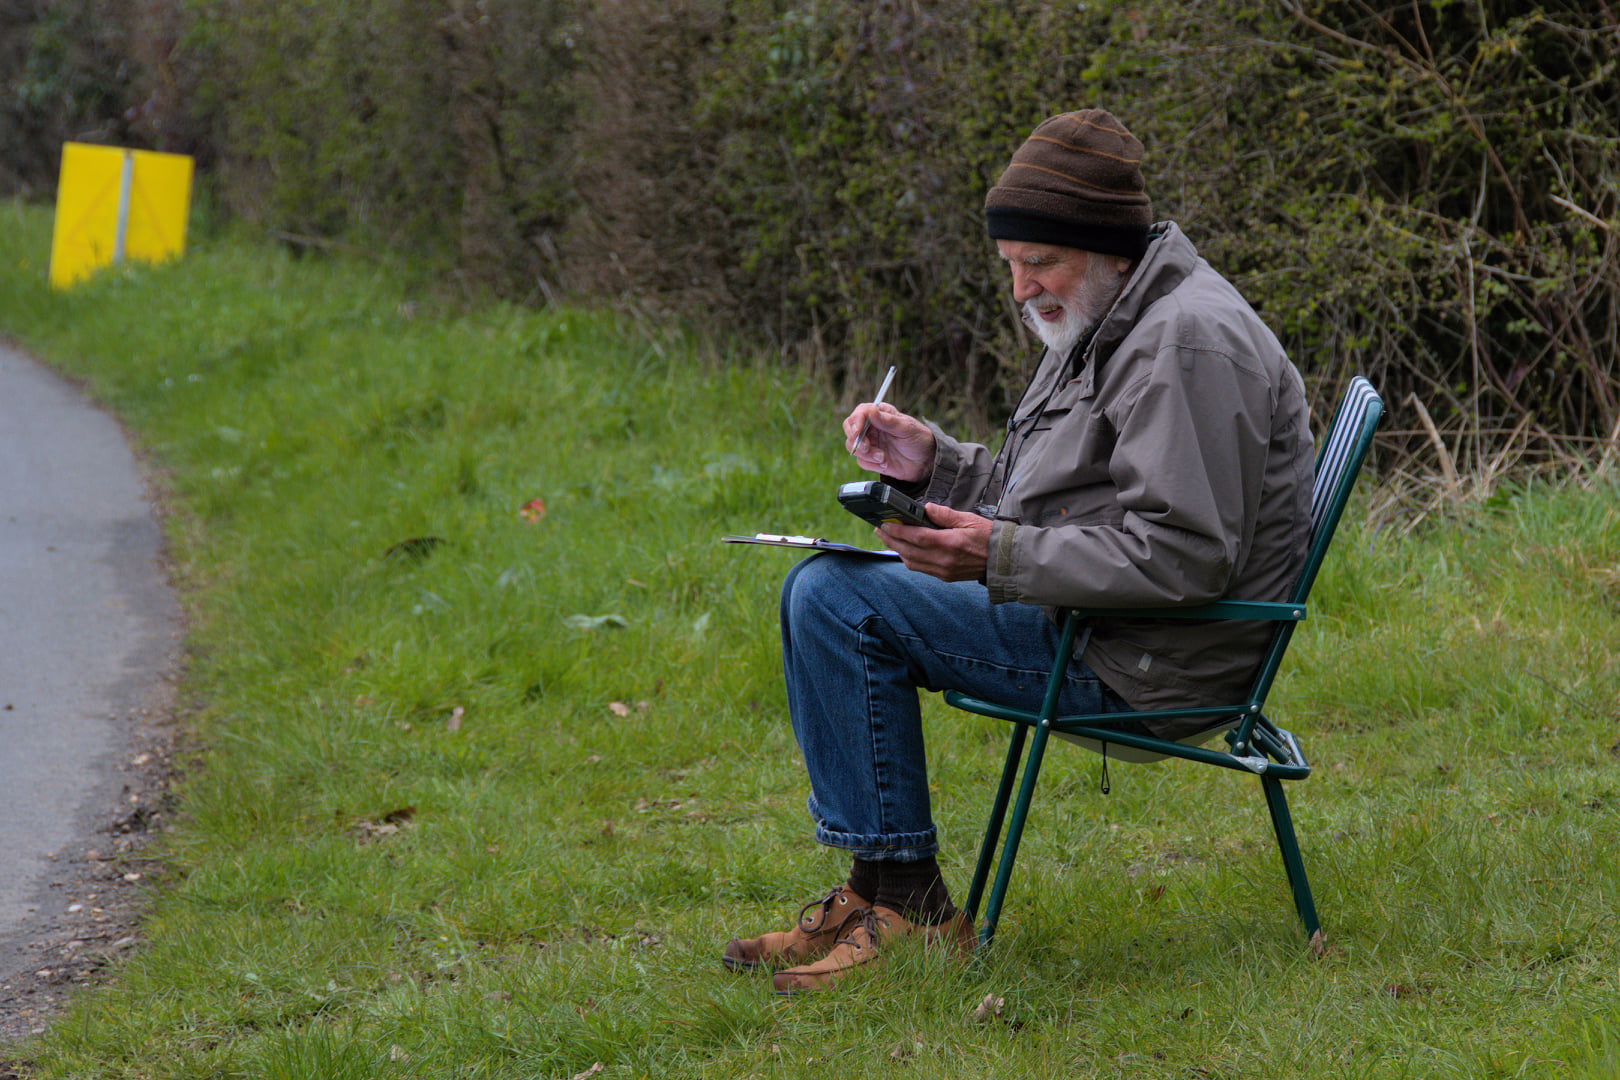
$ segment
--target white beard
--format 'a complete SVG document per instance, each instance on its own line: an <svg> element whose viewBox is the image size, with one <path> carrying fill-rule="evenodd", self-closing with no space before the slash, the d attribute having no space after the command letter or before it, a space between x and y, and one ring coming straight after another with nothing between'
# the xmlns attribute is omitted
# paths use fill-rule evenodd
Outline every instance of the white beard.
<svg viewBox="0 0 1620 1080"><path fill-rule="evenodd" d="M1069 296L1044 293L1024 303L1024 318L1048 349L1065 357L1103 317L1118 297L1124 281L1111 260L1099 254L1090 254L1085 275ZM1041 318L1039 312L1061 304L1064 313L1055 323Z"/></svg>
<svg viewBox="0 0 1620 1080"><path fill-rule="evenodd" d="M1049 322L1038 315L1034 300L1025 304L1025 320L1050 351L1066 356L1098 320L1076 311L1068 302L1064 304L1064 315L1056 322Z"/></svg>

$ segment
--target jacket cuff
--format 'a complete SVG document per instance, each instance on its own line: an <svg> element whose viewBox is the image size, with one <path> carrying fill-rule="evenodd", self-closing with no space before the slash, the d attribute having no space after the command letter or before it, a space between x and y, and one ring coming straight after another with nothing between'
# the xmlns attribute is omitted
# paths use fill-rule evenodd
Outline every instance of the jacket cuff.
<svg viewBox="0 0 1620 1080"><path fill-rule="evenodd" d="M933 431L935 438L935 458L933 471L926 485L924 501L950 505L950 497L959 477L963 458L956 440L946 434L934 423L928 422L928 427Z"/></svg>
<svg viewBox="0 0 1620 1080"><path fill-rule="evenodd" d="M998 520L992 523L985 578L989 602L997 604L1020 600L1014 577L1016 533L1020 527L1013 521Z"/></svg>

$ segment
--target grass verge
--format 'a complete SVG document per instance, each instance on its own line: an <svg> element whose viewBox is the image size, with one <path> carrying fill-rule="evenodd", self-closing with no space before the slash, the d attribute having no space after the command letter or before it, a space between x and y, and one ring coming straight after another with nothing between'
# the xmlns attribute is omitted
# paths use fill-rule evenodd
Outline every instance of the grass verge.
<svg viewBox="0 0 1620 1080"><path fill-rule="evenodd" d="M772 364L644 334L601 312L448 311L410 273L216 239L173 266L106 274L62 296L43 287L48 215L0 203L0 326L116 410L167 476L174 558L193 619L187 691L200 753L181 786L184 820L159 843L169 882L154 895L144 946L29 1051L43 1077L631 1077L855 1076L1406 1077L1613 1076L1618 1066L1620 651L1620 501L1613 486L1513 492L1412 536L1351 525L1330 562L1273 704L1319 768L1291 793L1331 950L1317 961L1304 949L1257 792L1240 778L1170 765L1114 769L1113 795L1099 795L1096 758L1054 753L996 949L975 968L908 953L852 988L785 1004L716 963L725 938L779 924L844 868L808 840L801 776L780 690L773 601L788 553L718 545L722 532L801 529L861 542L865 529L831 507L832 486L850 476L830 399ZM961 883L999 765L1000 727L930 705L930 752L949 869ZM972 1019L987 994L1004 1000L998 1019Z"/></svg>

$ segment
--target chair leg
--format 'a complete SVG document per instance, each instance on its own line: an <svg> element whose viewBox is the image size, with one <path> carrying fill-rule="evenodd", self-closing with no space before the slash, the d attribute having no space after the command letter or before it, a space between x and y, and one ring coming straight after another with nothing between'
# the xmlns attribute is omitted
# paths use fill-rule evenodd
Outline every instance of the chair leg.
<svg viewBox="0 0 1620 1080"><path fill-rule="evenodd" d="M999 844L1008 806L1027 736L1027 727L1014 724L1003 771L981 845L964 910L970 919L976 919L994 855Z"/></svg>
<svg viewBox="0 0 1620 1080"><path fill-rule="evenodd" d="M980 948L988 946L993 939L1002 905L1009 882L1033 796L1049 733L1047 728L1041 727L1036 730L1025 767L1019 794L1008 829L979 937Z"/></svg>
<svg viewBox="0 0 1620 1080"><path fill-rule="evenodd" d="M1271 776L1262 776L1261 781L1272 820L1274 831L1296 907L1313 948L1319 945L1320 926L1281 781Z"/></svg>

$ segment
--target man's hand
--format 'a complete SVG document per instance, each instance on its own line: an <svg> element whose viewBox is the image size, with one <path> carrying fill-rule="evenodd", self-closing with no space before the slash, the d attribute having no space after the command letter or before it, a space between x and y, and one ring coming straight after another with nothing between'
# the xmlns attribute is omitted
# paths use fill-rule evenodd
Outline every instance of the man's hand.
<svg viewBox="0 0 1620 1080"><path fill-rule="evenodd" d="M907 568L948 581L982 580L987 566L989 540L992 524L990 519L937 504L926 504L927 517L940 528L886 524L876 531L885 545L898 553Z"/></svg>
<svg viewBox="0 0 1620 1080"><path fill-rule="evenodd" d="M925 479L932 474L936 447L933 432L923 423L886 403L878 405L863 403L855 408L843 422L847 449L856 454L857 465L869 471L886 474L898 480L911 482ZM862 426L866 428L865 437L861 439Z"/></svg>

